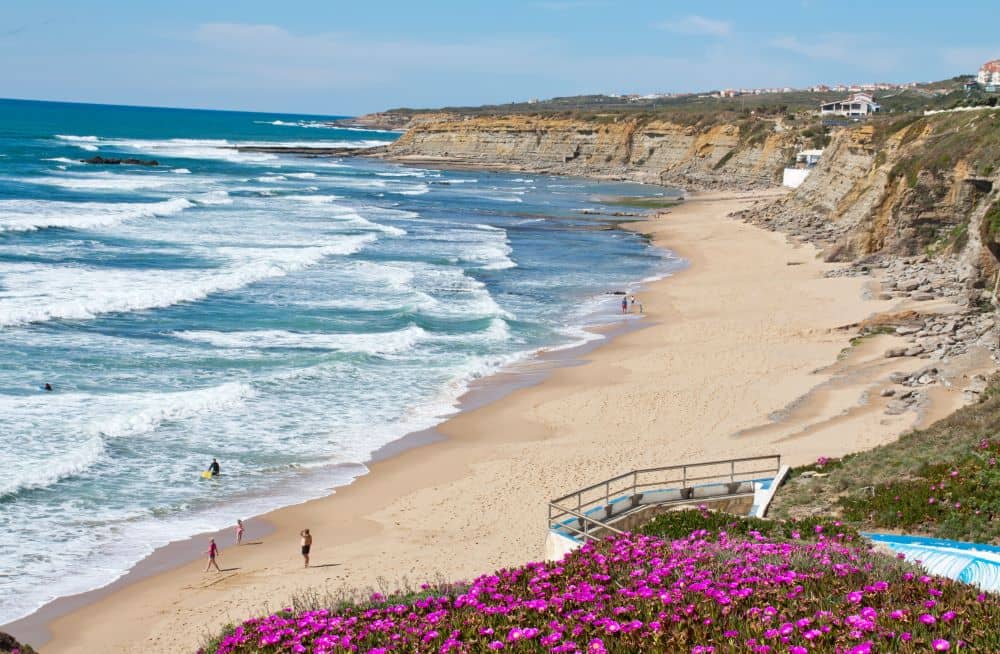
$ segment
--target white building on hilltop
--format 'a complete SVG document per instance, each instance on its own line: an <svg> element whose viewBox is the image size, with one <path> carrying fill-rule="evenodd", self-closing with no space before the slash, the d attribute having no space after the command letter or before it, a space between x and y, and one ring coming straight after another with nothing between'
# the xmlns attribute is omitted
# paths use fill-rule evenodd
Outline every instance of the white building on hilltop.
<svg viewBox="0 0 1000 654"><path fill-rule="evenodd" d="M990 61L982 65L977 76L977 82L983 86L1000 86L1000 59L996 60Z"/></svg>
<svg viewBox="0 0 1000 654"><path fill-rule="evenodd" d="M871 95L864 93L856 93L844 100L823 104L820 111L821 115L833 115L849 117L864 117L874 113L880 112L881 106L873 100Z"/></svg>

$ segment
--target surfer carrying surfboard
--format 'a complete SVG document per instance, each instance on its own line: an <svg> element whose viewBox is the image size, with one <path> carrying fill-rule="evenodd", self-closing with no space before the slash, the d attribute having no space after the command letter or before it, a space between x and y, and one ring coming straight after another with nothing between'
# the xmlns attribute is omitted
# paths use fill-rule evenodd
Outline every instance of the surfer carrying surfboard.
<svg viewBox="0 0 1000 654"><path fill-rule="evenodd" d="M220 469L220 465L215 457L213 458L211 463L208 468L208 472L214 477L219 475L221 470Z"/></svg>

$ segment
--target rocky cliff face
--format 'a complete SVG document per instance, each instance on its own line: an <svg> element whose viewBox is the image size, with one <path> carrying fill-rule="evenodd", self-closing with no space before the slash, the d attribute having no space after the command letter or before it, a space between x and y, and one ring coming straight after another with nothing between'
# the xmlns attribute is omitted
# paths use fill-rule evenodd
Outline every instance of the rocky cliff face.
<svg viewBox="0 0 1000 654"><path fill-rule="evenodd" d="M441 116L414 122L403 136L388 149L387 157L397 160L511 169L545 173L624 179L691 188L755 188L779 185L781 170L795 151L795 140L772 121L748 118L739 122L708 125L684 125L668 121L639 118L583 119L543 116L462 116Z"/></svg>
<svg viewBox="0 0 1000 654"><path fill-rule="evenodd" d="M835 132L819 163L800 187L783 199L747 212L747 219L824 245L827 259L846 261L881 255L941 257L955 261L956 275L970 287L983 287L997 275L997 229L992 227L991 210L997 206L1000 163L1000 111L980 111L907 118L842 129Z"/></svg>

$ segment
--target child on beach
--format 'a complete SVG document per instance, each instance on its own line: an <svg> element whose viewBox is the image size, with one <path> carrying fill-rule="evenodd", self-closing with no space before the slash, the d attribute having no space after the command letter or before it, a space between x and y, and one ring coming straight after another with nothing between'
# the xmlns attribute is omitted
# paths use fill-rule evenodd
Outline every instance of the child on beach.
<svg viewBox="0 0 1000 654"><path fill-rule="evenodd" d="M209 548L207 552L209 559L208 564L206 567L205 572L209 571L210 568L214 566L217 571L221 573L221 568L217 565L216 559L219 551L217 545L214 540L214 538L210 538L209 543Z"/></svg>
<svg viewBox="0 0 1000 654"><path fill-rule="evenodd" d="M621 304L622 314L627 314L628 312L628 297L623 295Z"/></svg>
<svg viewBox="0 0 1000 654"><path fill-rule="evenodd" d="M304 529L300 532L301 540L301 553L304 559L304 567L309 567L309 556L312 543L312 538L309 529Z"/></svg>
<svg viewBox="0 0 1000 654"><path fill-rule="evenodd" d="M633 310L638 304L639 312L640 314L644 312L642 302L637 299L635 295L631 295L631 306Z"/></svg>
<svg viewBox="0 0 1000 654"><path fill-rule="evenodd" d="M238 519L236 529L236 545L241 545L242 538L244 533L244 526L242 520Z"/></svg>

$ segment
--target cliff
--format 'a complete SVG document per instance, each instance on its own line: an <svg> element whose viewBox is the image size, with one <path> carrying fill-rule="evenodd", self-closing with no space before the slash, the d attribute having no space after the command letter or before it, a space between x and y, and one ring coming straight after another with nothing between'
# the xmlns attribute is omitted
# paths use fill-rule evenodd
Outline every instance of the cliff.
<svg viewBox="0 0 1000 654"><path fill-rule="evenodd" d="M995 284L1000 227L998 200L1000 161L1000 111L975 111L887 119L835 131L820 162L801 186L786 197L747 213L747 219L824 245L826 259L847 261L881 255L924 256L953 260L959 280L972 288Z"/></svg>
<svg viewBox="0 0 1000 654"><path fill-rule="evenodd" d="M795 151L795 137L776 120L744 116L731 122L701 121L689 124L640 116L600 116L581 118L552 115L462 116L441 114L412 121L407 132L387 150L386 157L401 162L497 168L543 173L622 179L691 188L755 188L779 185L782 168Z"/></svg>

